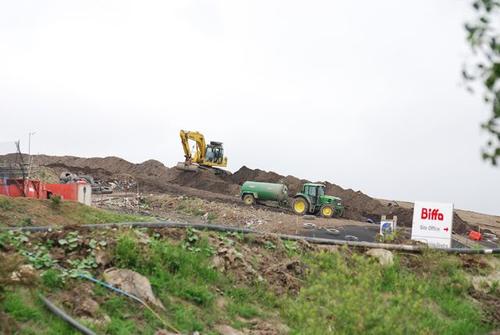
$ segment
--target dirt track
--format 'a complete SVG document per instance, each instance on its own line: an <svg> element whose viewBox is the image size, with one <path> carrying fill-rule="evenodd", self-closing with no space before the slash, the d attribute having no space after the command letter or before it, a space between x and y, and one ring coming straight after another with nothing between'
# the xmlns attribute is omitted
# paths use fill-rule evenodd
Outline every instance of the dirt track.
<svg viewBox="0 0 500 335"><path fill-rule="evenodd" d="M140 164L134 164L117 157L95 158L84 158L69 156L58 156L36 155L33 160L35 164L51 169L57 175L64 171L91 175L98 181L105 184L120 185L127 185L127 191L139 193L164 193L193 196L222 202L239 203L239 187L244 181L249 180L268 182L280 182L287 185L291 194L297 192L302 184L307 181L291 176L283 176L276 173L253 169L244 166L230 176L218 176L208 171L201 170L195 173L182 171L164 166L161 162L149 160ZM343 188L327 181L319 181L326 185L327 194L339 196L346 207L344 218L357 221L364 221L368 218L379 220L381 215L398 216L398 223L403 226L411 226L412 218L412 208L407 206L400 206L393 203L384 203L361 192ZM471 225L462 220L456 213L454 219L454 230L459 233L463 233L470 229ZM7 155L0 158L3 161L12 161L16 159L16 155Z"/></svg>

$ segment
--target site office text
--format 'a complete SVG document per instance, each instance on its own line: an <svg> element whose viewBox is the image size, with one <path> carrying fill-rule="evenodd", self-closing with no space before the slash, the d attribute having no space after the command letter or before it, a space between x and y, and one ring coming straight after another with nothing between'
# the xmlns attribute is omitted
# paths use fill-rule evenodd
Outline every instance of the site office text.
<svg viewBox="0 0 500 335"><path fill-rule="evenodd" d="M444 216L443 213L440 212L439 209L426 208L422 208L421 213L421 219L423 220L442 221L444 220Z"/></svg>

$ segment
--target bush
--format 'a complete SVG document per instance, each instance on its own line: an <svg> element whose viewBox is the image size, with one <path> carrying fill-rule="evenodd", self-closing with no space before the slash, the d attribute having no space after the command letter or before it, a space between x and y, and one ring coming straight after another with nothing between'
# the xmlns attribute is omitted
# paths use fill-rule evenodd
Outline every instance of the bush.
<svg viewBox="0 0 500 335"><path fill-rule="evenodd" d="M57 195L52 195L50 198L51 204L51 208L56 209L60 209L62 200L61 196Z"/></svg>
<svg viewBox="0 0 500 335"><path fill-rule="evenodd" d="M53 269L50 269L46 271L41 275L42 282L45 286L52 289L61 288L64 286L63 278L62 277L59 272Z"/></svg>
<svg viewBox="0 0 500 335"><path fill-rule="evenodd" d="M118 240L114 251L117 262L117 265L121 267L134 269L138 267L140 262L140 250L139 246L137 242L134 238L127 234L121 236Z"/></svg>

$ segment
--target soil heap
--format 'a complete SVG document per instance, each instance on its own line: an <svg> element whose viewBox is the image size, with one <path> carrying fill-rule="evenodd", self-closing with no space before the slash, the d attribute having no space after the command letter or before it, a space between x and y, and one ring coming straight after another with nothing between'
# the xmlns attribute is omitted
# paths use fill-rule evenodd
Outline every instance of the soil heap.
<svg viewBox="0 0 500 335"><path fill-rule="evenodd" d="M83 158L71 156L59 156L37 155L32 158L35 165L52 169L54 173L59 174L64 171L80 174L92 175L97 181L107 183L119 183L120 180L133 178L137 184L137 191L142 192L164 192L194 196L230 202L238 202L239 186L248 180L265 182L282 183L288 187L291 196L300 190L302 184L309 181L292 176L284 176L272 171L269 172L244 166L231 175L215 175L212 171L202 170L195 172L189 172L167 167L157 160L149 160L139 164L135 164L117 157L93 158ZM413 212L412 208L402 208L395 204L385 205L381 202L361 192L343 188L335 184L325 181L319 181L326 185L326 193L342 198L342 202L346 208L345 218L360 221L364 221L368 218L378 221L381 215L398 216L398 224L402 226L411 226ZM454 230L460 234L472 228L455 213L454 220ZM15 154L0 156L0 162L12 162L18 159Z"/></svg>

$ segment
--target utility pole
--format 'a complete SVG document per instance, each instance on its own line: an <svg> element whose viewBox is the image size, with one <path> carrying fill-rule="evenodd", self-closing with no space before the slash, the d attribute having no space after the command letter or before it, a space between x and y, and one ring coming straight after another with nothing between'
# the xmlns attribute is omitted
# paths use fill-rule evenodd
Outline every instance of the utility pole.
<svg viewBox="0 0 500 335"><path fill-rule="evenodd" d="M32 161L31 150L31 136L36 134L36 132L31 132L30 130L29 134L28 149L29 160L28 175L28 179L29 179L31 172Z"/></svg>

